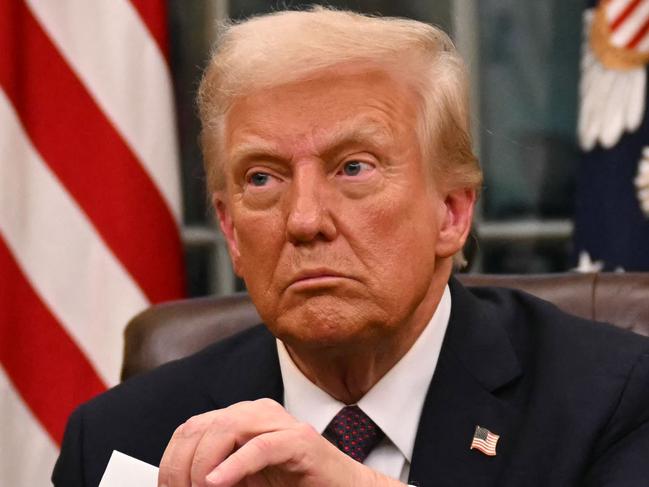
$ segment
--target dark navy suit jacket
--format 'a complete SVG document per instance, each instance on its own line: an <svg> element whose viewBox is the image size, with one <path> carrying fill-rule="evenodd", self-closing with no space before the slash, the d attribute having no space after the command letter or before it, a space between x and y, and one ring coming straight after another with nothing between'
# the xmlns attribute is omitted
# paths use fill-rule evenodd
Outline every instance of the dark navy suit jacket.
<svg viewBox="0 0 649 487"><path fill-rule="evenodd" d="M504 289L482 288L466 289L451 279L452 312L436 370L429 387L415 443L409 482L421 486L449 487L526 486L649 486L649 339L605 325L593 323L563 313L550 304L523 293ZM283 388L274 339L264 327L259 326L183 359L127 381L78 408L70 419L53 477L56 486L97 486L113 449L157 465L175 428L194 415L242 401L267 397L282 402ZM477 424L501 436L493 458L469 447Z"/></svg>

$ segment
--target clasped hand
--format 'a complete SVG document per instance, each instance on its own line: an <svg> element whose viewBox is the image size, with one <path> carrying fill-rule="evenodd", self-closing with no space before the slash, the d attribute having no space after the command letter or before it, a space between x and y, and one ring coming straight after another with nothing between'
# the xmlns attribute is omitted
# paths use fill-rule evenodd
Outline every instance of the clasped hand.
<svg viewBox="0 0 649 487"><path fill-rule="evenodd" d="M217 410L194 416L176 429L161 459L158 483L159 487L219 487L240 486L259 487L282 486L317 487L356 486L404 486L397 481L382 475L357 462L341 452L309 425L297 421L279 404L269 399L238 403L225 409Z"/></svg>

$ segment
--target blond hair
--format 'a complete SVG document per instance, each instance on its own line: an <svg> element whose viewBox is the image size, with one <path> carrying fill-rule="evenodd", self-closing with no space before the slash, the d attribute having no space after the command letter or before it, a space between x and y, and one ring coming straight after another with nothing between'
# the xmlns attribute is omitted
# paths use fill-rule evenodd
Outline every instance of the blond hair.
<svg viewBox="0 0 649 487"><path fill-rule="evenodd" d="M414 20L369 16L321 7L314 7L305 11L282 11L223 26L216 50L212 56L199 87L198 104L202 126L201 141L209 190L223 189L223 139L226 114L234 100L261 89L315 77L323 70L346 64L370 63L379 65L394 75L407 77L422 100L422 109L416 129L420 138L422 153L438 174L454 187L468 187L478 190L482 180L482 173L471 147L468 98L468 79L465 67L448 36L438 28Z"/></svg>

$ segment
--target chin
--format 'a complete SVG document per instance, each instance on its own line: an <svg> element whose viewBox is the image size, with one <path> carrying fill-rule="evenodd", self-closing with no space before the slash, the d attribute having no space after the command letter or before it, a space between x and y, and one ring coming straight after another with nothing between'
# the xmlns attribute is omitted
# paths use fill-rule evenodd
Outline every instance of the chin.
<svg viewBox="0 0 649 487"><path fill-rule="evenodd" d="M365 303L339 299L330 295L323 295L310 297L295 305L287 308L273 320L267 322L268 327L274 335L289 345L298 346L326 347L352 345L361 342L366 342L379 333L378 323L384 322L379 317L377 312Z"/></svg>

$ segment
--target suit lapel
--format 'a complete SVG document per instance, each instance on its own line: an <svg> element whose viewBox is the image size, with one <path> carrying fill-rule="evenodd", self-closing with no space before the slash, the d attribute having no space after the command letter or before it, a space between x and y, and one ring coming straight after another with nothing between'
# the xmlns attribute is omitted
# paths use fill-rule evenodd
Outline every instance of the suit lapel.
<svg viewBox="0 0 649 487"><path fill-rule="evenodd" d="M436 370L428 391L415 443L410 473L410 483L417 485L456 486L484 486L494 485L506 459L520 414L503 399L498 397L498 391L521 375L521 369L509 339L500 322L503 318L498 309L475 298L453 278L450 283L452 299L451 317ZM496 449L496 456L489 456L469 447L477 424L500 436Z"/></svg>

